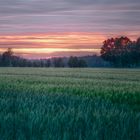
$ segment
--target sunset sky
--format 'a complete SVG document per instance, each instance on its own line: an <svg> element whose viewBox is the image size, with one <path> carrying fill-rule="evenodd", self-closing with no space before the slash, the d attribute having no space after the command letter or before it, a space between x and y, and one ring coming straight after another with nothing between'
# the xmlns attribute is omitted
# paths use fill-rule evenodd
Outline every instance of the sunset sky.
<svg viewBox="0 0 140 140"><path fill-rule="evenodd" d="M0 0L0 52L2 53L7 48L13 48L13 51L18 55L28 58L45 58L58 56L83 55L91 55L95 53L99 53L102 42L107 38L121 36L119 35L127 36L134 40L140 36L140 0Z"/></svg>

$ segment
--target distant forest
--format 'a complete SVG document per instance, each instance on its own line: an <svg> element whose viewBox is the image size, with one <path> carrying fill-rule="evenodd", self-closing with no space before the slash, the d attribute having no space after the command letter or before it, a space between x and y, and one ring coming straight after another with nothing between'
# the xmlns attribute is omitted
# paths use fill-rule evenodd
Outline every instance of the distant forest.
<svg viewBox="0 0 140 140"><path fill-rule="evenodd" d="M4 53L0 55L0 66L3 67L108 67L111 65L108 62L104 61L101 57L96 55L88 56L76 57L78 56L64 57L56 57L48 59L27 59L14 55L14 53L11 48L8 48Z"/></svg>
<svg viewBox="0 0 140 140"><path fill-rule="evenodd" d="M139 38L135 41L131 41L129 38L125 37L122 37L118 38L112 38L108 39L103 42L103 46L101 47L100 56L96 55L88 56L83 56L79 57L75 56L67 57L59 57L47 59L41 59L33 60L27 59L14 55L14 53L11 48L8 48L4 53L0 54L0 66L3 67L74 67L72 68L77 67L140 67L140 38Z"/></svg>

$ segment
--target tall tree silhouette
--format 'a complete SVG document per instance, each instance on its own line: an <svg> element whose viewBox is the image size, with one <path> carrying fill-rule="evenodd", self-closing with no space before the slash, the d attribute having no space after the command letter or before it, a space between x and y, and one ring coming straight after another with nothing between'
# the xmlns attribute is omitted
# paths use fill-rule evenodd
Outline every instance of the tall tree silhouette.
<svg viewBox="0 0 140 140"><path fill-rule="evenodd" d="M103 42L103 45L101 49L101 56L104 60L109 61L114 65L120 67L125 67L130 65L130 59L129 61L130 57L131 47L127 47L129 46L132 46L133 44L131 40L129 38L125 37L122 37L118 38L114 38L108 39Z"/></svg>
<svg viewBox="0 0 140 140"><path fill-rule="evenodd" d="M7 51L2 54L2 65L5 66L12 66L12 62L13 52L11 48L8 48Z"/></svg>

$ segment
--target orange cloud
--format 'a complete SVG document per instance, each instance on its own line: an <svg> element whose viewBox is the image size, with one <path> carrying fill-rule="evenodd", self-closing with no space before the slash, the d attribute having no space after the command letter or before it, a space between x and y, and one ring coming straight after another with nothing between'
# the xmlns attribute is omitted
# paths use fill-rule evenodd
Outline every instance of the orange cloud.
<svg viewBox="0 0 140 140"><path fill-rule="evenodd" d="M73 32L69 33L56 33L40 34L20 35L6 35L4 36L0 35L0 52L6 51L4 50L8 48L13 48L14 53L20 55L27 57L31 57L36 55L40 56L40 58L44 57L46 53L47 58L48 57L54 56L53 54L55 54L55 56L65 56L72 54L76 55L76 51L77 53L77 55L82 55L90 53L89 54L99 53L102 43L107 37L104 35L100 33L93 33L81 32L79 33Z"/></svg>

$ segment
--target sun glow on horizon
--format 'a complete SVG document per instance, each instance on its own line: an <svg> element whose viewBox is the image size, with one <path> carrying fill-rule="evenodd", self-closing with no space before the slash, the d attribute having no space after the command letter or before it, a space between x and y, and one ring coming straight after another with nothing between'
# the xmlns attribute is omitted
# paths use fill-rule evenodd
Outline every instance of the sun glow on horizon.
<svg viewBox="0 0 140 140"><path fill-rule="evenodd" d="M77 33L71 32L73 33L56 33L40 34L20 35L0 35L0 51L1 53L7 49L8 48L12 48L15 54L25 57L30 58L35 57L35 54L36 56L41 58L45 57L62 56L79 55L96 54L94 53L99 54L102 43L102 42L108 37L100 33L89 33L85 32L81 33Z"/></svg>
<svg viewBox="0 0 140 140"><path fill-rule="evenodd" d="M57 34L42 34L26 35L0 36L0 52L4 51L7 48L12 48L16 55L17 54L22 55L27 57L29 54L30 58L31 56L36 54L39 55L39 53L41 58L43 54L43 58L45 54L50 57L53 56L53 53L58 53L58 57L60 52L60 56L65 56L69 54L69 55L73 53L76 54L76 52L79 53L81 52L82 56L83 55L85 51L85 55L86 54L89 52L94 54L99 52L99 46L105 38L106 37L97 33L59 33L61 34L55 33Z"/></svg>

